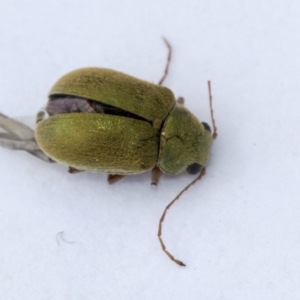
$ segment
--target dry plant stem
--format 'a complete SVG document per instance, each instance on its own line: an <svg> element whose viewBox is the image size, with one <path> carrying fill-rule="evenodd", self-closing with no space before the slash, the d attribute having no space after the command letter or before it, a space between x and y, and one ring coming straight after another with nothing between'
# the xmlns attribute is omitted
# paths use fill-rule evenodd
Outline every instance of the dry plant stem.
<svg viewBox="0 0 300 300"><path fill-rule="evenodd" d="M180 197L185 191L189 189L189 187L196 183L199 180L205 175L205 168L202 168L202 169L199 175L189 184L167 205L159 221L158 233L158 237L163 251L165 252L167 256L177 264L181 266L185 266L185 265L182 261L175 259L173 255L169 254L171 253L167 251L164 243L161 237L162 235L162 224L164 221L167 211Z"/></svg>
<svg viewBox="0 0 300 300"><path fill-rule="evenodd" d="M214 140L215 139L217 138L217 128L216 126L213 112L212 103L213 98L212 97L211 87L211 83L212 82L208 81L209 98L210 108L211 116L213 127L213 132L212 136Z"/></svg>
<svg viewBox="0 0 300 300"><path fill-rule="evenodd" d="M170 64L171 60L172 50L171 46L167 40L167 39L163 37L163 41L164 41L168 49L168 55L167 62L164 72L164 74L158 83L158 85L162 85L165 79L168 74Z"/></svg>

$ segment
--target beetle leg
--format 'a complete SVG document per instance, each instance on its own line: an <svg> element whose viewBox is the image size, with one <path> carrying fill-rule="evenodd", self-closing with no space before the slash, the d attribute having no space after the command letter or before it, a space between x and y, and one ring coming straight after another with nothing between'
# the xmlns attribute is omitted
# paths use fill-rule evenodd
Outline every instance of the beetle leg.
<svg viewBox="0 0 300 300"><path fill-rule="evenodd" d="M117 182L125 177L125 175L111 174L109 174L107 179L109 184L113 184Z"/></svg>
<svg viewBox="0 0 300 300"><path fill-rule="evenodd" d="M178 97L176 101L178 104L183 105L184 105L184 98L182 97Z"/></svg>
<svg viewBox="0 0 300 300"><path fill-rule="evenodd" d="M68 172L71 174L77 174L75 173L85 172L83 170L79 170L70 166L69 167Z"/></svg>
<svg viewBox="0 0 300 300"><path fill-rule="evenodd" d="M34 132L31 128L24 124L8 117L0 113L0 128L1 128L8 132L0 132L0 146L13 150L23 150L45 161L50 162L55 162L44 154L36 142Z"/></svg>
<svg viewBox="0 0 300 300"><path fill-rule="evenodd" d="M155 166L152 170L151 185L153 185L157 186L158 183L162 174L162 171L158 168L160 167Z"/></svg>

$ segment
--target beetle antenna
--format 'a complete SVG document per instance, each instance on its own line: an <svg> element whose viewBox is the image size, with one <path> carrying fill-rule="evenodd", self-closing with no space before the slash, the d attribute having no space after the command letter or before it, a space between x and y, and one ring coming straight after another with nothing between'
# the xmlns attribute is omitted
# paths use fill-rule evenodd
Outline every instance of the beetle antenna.
<svg viewBox="0 0 300 300"><path fill-rule="evenodd" d="M217 128L215 122L213 110L212 103L213 99L212 97L211 86L211 82L209 79L208 84L209 98L210 108L211 118L213 126L213 131L212 138L215 139L216 139L218 134L217 133Z"/></svg>
<svg viewBox="0 0 300 300"><path fill-rule="evenodd" d="M189 187L196 183L199 180L205 175L205 170L204 166L201 170L199 175L189 184L167 205L159 221L158 232L158 236L160 243L162 249L170 259L180 266L186 266L183 262L179 260L174 258L174 257L171 253L166 250L166 247L162 239L162 224L164 221L167 211L180 197L183 193L189 189Z"/></svg>
<svg viewBox="0 0 300 300"><path fill-rule="evenodd" d="M168 54L167 61L163 76L162 77L158 83L158 85L162 85L165 79L168 74L170 63L171 62L172 48L170 44L165 37L162 37L162 38L168 49Z"/></svg>

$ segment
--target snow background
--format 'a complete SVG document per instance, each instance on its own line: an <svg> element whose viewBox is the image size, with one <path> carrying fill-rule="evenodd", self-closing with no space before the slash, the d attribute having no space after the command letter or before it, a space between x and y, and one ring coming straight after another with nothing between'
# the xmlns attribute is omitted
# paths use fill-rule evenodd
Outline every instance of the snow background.
<svg viewBox="0 0 300 300"><path fill-rule="evenodd" d="M52 1L30 0L0 0L0 75L1 87L0 112L33 124L36 112L46 102L48 90L60 76L78 67L95 66L112 68L152 82L158 82L165 66L167 52L161 36L167 37L173 48L173 59L165 85L172 89L176 96L185 96L186 106L203 121L211 123L208 104L207 79L212 81L215 116L220 135L213 145L211 161L205 177L186 192L167 214L163 230L164 243L174 256L187 264L184 269L169 260L160 248L157 237L158 221L165 207L193 178L187 174L163 177L158 187L150 187L150 173L128 178L112 186L107 185L105 174L85 173L70 176L64 166L47 164L25 153L0 148L0 288L1 300L20 299L174 299L236 300L257 299L296 299L300 292L300 203L299 199L300 61L300 2L295 0L253 1L242 0L233 1L109 0L74 0Z"/></svg>

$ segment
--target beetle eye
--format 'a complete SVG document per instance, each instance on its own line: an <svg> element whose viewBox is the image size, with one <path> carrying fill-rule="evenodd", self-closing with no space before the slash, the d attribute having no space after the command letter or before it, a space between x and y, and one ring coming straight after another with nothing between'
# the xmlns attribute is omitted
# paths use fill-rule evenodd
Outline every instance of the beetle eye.
<svg viewBox="0 0 300 300"><path fill-rule="evenodd" d="M193 175L199 173L202 168L202 165L201 165L197 163L193 163L193 164L188 166L187 169L186 169L189 174Z"/></svg>
<svg viewBox="0 0 300 300"><path fill-rule="evenodd" d="M205 122L202 122L203 125L205 129L211 133L211 129L209 125Z"/></svg>

